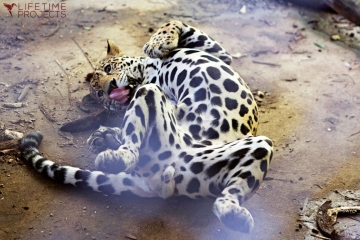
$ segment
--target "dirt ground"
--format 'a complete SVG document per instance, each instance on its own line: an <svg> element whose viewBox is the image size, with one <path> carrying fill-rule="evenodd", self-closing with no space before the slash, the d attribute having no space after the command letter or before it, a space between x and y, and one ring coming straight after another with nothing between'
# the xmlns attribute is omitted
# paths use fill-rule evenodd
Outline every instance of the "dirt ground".
<svg viewBox="0 0 360 240"><path fill-rule="evenodd" d="M197 201L184 198L172 198L168 200L113 196L85 191L74 187L60 185L44 178L19 160L15 154L0 155L0 239L205 239L310 239L307 227L299 227L299 213L306 199L328 196L335 189L358 189L360 168L358 144L360 137L360 86L357 82L358 70L357 30L352 30L354 36L344 36L348 43L330 41L329 33L337 33L338 29L314 29L315 20L330 18L332 13L276 1L189 1L185 0L97 1L92 0L84 2L66 1L66 17L54 19L11 17L5 7L0 6L0 120L9 129L26 133L35 130L41 130L46 136L39 150L46 156L62 164L69 164L85 168L93 168L94 155L88 152L86 141L91 131L64 135L58 132L61 125L88 114L78 109L77 104L89 90L84 78L92 69L81 50L87 53L92 62L97 63L106 53L106 39L113 39L127 55L140 55L143 44L149 39L151 32L167 21L173 19L181 20L202 30L220 42L232 54L243 57L234 59L232 66L239 72L252 89L267 92L260 108L261 119L258 134L267 136L274 141L276 149L267 177L255 195L244 204L251 212L255 220L255 228L251 234L242 234L226 229L211 211L212 201ZM4 102L15 102L25 86L29 86L30 90L24 101L28 105L16 109L3 107ZM238 12L245 4L247 8L245 15ZM73 42L75 38L81 49Z"/></svg>

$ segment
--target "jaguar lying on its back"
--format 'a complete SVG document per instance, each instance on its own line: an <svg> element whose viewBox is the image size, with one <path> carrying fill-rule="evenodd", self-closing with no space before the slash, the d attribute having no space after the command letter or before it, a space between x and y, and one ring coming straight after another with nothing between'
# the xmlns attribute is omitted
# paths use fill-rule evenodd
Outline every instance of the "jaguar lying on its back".
<svg viewBox="0 0 360 240"><path fill-rule="evenodd" d="M98 154L95 161L98 172L67 166L61 166L41 156L38 150L42 137L40 132L29 133L22 141L21 146L24 158L31 163L36 170L62 183L90 188L96 191L120 195L127 191L143 197L159 197L166 198L176 195L183 195L193 198L212 197L216 198L213 208L215 214L228 228L248 233L253 227L253 219L248 210L241 206L258 188L265 176L273 154L272 142L266 137L255 137L258 124L258 110L252 94L248 87L238 74L230 67L231 57L219 44L204 33L179 21L172 21L159 28L142 50L150 57L126 57L112 42L108 41L107 57L100 62L91 79L91 92L108 110L117 111L127 105L126 113L120 128L101 127L91 135L88 141L91 150Z"/></svg>

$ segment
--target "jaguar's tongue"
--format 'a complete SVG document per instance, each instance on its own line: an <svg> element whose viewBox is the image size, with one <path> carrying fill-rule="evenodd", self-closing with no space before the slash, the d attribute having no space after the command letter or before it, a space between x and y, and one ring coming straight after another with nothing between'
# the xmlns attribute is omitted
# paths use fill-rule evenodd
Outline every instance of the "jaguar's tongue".
<svg viewBox="0 0 360 240"><path fill-rule="evenodd" d="M110 95L109 93L109 98L114 100L121 104L125 103L128 100L129 96L129 90L124 87L119 87L121 88L117 88L111 91Z"/></svg>

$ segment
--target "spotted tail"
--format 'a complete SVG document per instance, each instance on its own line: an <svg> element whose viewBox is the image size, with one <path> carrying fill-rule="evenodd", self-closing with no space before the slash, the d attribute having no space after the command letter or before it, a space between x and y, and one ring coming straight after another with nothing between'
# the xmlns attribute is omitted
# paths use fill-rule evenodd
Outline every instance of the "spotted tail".
<svg viewBox="0 0 360 240"><path fill-rule="evenodd" d="M32 165L33 168L44 175L49 177L60 183L67 184L71 184L75 186L92 189L94 191L110 194L115 194L120 195L126 192L131 192L137 195L145 197L151 197L155 196L151 192L147 183L140 179L137 175L123 172L118 174L109 174L99 171L84 170L76 167L66 166L62 166L52 161L47 159L40 154L38 149L40 144L43 139L41 132L37 131L38 132L33 132L25 136L21 141L20 146L23 158Z"/></svg>

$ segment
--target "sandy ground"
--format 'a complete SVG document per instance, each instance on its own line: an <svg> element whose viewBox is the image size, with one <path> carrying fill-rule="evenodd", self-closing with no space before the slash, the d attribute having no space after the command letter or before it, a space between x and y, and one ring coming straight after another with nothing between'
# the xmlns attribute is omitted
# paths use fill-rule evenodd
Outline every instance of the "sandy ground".
<svg viewBox="0 0 360 240"><path fill-rule="evenodd" d="M206 32L221 43L232 54L247 54L242 58L234 59L233 66L242 76L252 89L265 91L267 95L261 106L261 120L258 134L268 136L274 141L276 150L268 176L257 192L245 205L255 217L255 229L251 234L245 235L226 229L211 212L212 201L197 201L184 198L174 198L167 200L130 197L108 196L54 183L38 174L20 161L16 155L7 154L0 157L0 239L207 239L304 239L309 229L299 227L299 213L306 199L328 196L331 191L337 189L357 189L360 183L359 175L360 169L358 145L360 127L359 120L360 88L357 79L360 69L349 70L349 66L355 62L358 56L358 51L340 42L331 42L328 35L313 28L309 21L327 17L328 13L316 13L300 6L258 1L228 1L224 3L213 1L156 0L152 1L112 1L104 0L79 3L66 1L66 17L58 19L35 19L11 17L4 7L0 5L0 82L11 86L0 85L0 120L10 129L26 133L35 130L40 130L46 135L40 150L46 156L62 164L69 164L86 168L93 168L94 155L89 153L85 142L91 131L64 136L58 133L59 126L87 114L77 108L77 102L89 91L84 76L93 70L72 37L96 64L105 54L107 39L113 39L127 55L139 55L143 44L148 40L152 30L171 19L181 20ZM2 107L4 102L15 102L25 85L32 87L24 101L28 106L16 109ZM247 14L238 13L243 4L247 4ZM60 63L70 77L70 81L55 60ZM322 44L327 48L321 50L314 42ZM255 62L268 62L276 65L264 65ZM300 32L305 38L295 40Z"/></svg>

